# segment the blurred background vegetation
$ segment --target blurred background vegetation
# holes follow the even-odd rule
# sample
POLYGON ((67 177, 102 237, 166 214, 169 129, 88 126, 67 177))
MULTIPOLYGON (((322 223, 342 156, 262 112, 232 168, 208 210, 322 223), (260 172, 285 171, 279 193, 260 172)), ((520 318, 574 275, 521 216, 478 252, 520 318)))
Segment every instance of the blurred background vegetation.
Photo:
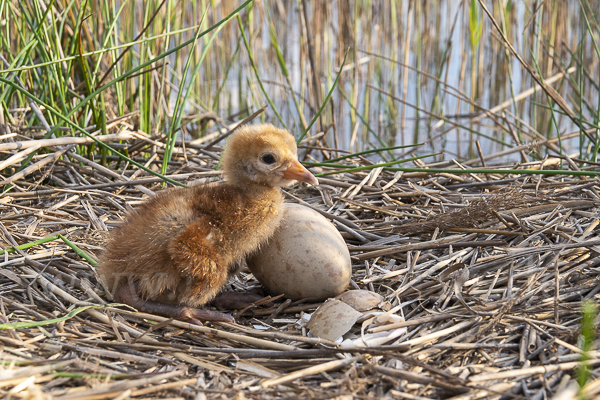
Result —
MULTIPOLYGON (((547 153, 595 161, 600 143, 596 130, 600 122, 599 81, 600 3, 587 0, 523 0, 483 1, 493 21, 478 0, 449 1, 403 0, 343 0, 207 1, 0 0, 0 103, 2 120, 17 126, 33 127, 27 135, 49 136, 33 112, 15 112, 28 106, 26 92, 36 97, 55 136, 79 134, 78 130, 94 126, 103 134, 115 133, 110 121, 128 115, 131 128, 144 132, 172 147, 180 132, 187 138, 201 138, 270 104, 260 119, 290 129, 298 138, 309 128, 308 136, 320 135, 320 146, 357 151, 418 143, 422 146, 380 154, 398 156, 438 153, 429 162, 454 159, 479 161, 477 146, 483 155, 496 154, 495 162, 525 162, 543 158, 547 153), (533 75, 552 88, 537 91, 533 75), (324 103, 331 90, 331 100, 324 103)), ((316 161, 326 153, 315 153, 316 161)))

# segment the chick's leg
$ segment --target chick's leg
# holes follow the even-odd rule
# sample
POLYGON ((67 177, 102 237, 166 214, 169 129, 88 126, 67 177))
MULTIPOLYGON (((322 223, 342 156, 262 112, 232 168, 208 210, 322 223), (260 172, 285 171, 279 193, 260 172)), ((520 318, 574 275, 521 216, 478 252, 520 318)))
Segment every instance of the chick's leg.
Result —
POLYGON ((143 312, 160 315, 169 318, 184 320, 188 320, 192 323, 202 325, 201 321, 230 322, 234 322, 233 316, 218 312, 179 305, 167 304, 149 300, 145 300, 140 297, 137 292, 136 284, 126 284, 121 287, 119 291, 119 297, 121 301, 143 312))
MULTIPOLYGON (((210 304, 220 309, 243 309, 254 303, 258 302, 264 299, 264 296, 250 292, 239 292, 223 291, 214 297, 210 304)), ((244 261, 239 261, 228 266, 228 280, 235 276, 242 268, 244 261)), ((272 301, 266 304, 272 306, 272 301)))
MULTIPOLYGON (((219 246, 223 239, 223 235, 216 223, 207 216, 200 216, 195 222, 188 225, 170 244, 169 251, 171 258, 182 278, 176 291, 179 303, 197 306, 203 305, 211 301, 215 296, 225 285, 229 277, 227 263, 222 255, 224 251, 219 246)), ((215 320, 222 321, 223 316, 227 317, 227 322, 234 322, 233 318, 225 314, 188 307, 180 311, 194 319, 215 320), (218 315, 218 319, 214 317, 218 315)))
POLYGON ((211 301, 211 304, 220 309, 241 309, 261 300, 265 297, 254 293, 246 292, 230 292, 226 291, 219 294, 211 301))

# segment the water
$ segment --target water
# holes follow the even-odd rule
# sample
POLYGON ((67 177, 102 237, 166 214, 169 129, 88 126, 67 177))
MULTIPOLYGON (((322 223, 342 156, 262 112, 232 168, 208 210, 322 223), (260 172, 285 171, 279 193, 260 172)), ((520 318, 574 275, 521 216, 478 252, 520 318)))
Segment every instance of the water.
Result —
MULTIPOLYGON (((485 109, 491 108, 534 86, 535 82, 515 57, 507 52, 498 32, 481 8, 477 8, 477 19, 483 26, 478 47, 472 48, 469 21, 470 1, 368 1, 330 2, 280 0, 257 2, 250 13, 241 13, 257 68, 266 90, 287 127, 297 136, 304 130, 268 32, 271 21, 289 73, 292 86, 306 121, 310 121, 333 83, 345 53, 349 49, 345 70, 328 106, 310 134, 326 130, 325 145, 353 151, 385 146, 426 143, 413 152, 417 154, 443 153, 426 161, 477 158, 475 140, 479 141, 483 155, 508 150, 519 143, 528 143, 580 131, 577 125, 559 112, 549 113, 547 96, 541 91, 507 108, 505 115, 473 121, 480 110, 469 103, 469 99, 485 109), (308 25, 314 44, 313 48, 319 93, 315 95, 306 31, 303 26, 302 3, 307 5, 308 25), (406 60, 410 67, 439 79, 442 83, 401 65, 406 60), (398 101, 367 86, 378 88, 404 101, 398 101), (467 99, 458 99, 457 88, 467 99), (369 126, 353 111, 353 106, 369 126), (348 96, 346 101, 339 88, 348 96)), ((586 14, 592 22, 592 35, 588 31, 579 1, 545 1, 541 7, 539 1, 506 1, 486 4, 500 25, 503 13, 506 36, 527 64, 540 71, 542 77, 549 78, 572 66, 571 83, 563 79, 552 84, 576 115, 583 104, 583 121, 594 122, 598 106, 598 59, 591 38, 600 39, 592 19, 600 20, 599 4, 586 14), (580 81, 580 61, 585 70, 580 81)), ((225 82, 223 92, 214 111, 223 117, 251 112, 267 103, 252 68, 235 19, 222 29, 209 51, 194 86, 193 99, 210 109, 218 88, 225 82)), ((588 157, 590 140, 579 141, 578 136, 562 142, 558 151, 577 157, 588 157), (588 148, 580 155, 580 143, 588 148)), ((205 28, 230 12, 240 3, 223 0, 208 12, 205 28)), ((543 157, 549 149, 542 146, 538 152, 527 154, 527 160, 543 157)), ((262 119, 281 126, 273 111, 269 109, 262 119)), ((495 161, 521 161, 521 153, 513 153, 495 161)), ((186 128, 193 134, 201 134, 200 125, 193 121, 186 128)), ((207 112, 203 108, 188 104, 188 112, 207 112)), ((180 70, 183 62, 172 59, 170 63, 180 70)), ((191 27, 198 20, 191 15, 186 19, 191 27)), ((190 31, 183 39, 193 37, 190 31)))

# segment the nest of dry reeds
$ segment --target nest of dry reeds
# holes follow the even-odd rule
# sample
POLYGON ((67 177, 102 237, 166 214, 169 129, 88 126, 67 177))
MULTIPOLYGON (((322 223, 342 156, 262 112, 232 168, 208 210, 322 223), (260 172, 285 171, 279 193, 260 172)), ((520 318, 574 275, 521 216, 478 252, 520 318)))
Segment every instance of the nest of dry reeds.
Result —
MULTIPOLYGON (((333 222, 345 238, 352 257, 353 275, 350 289, 362 289, 379 294, 402 322, 375 327, 355 325, 347 335, 357 337, 365 333, 404 330, 400 336, 375 347, 347 349, 332 341, 308 335, 302 317, 315 311, 321 303, 277 299, 272 307, 258 306, 235 313, 237 323, 200 326, 145 314, 111 303, 93 267, 105 236, 120 223, 125 212, 165 186, 161 179, 108 157, 105 165, 68 151, 68 137, 61 142, 34 140, 1 144, 3 152, 14 156, 36 145, 47 150, 35 159, 39 167, 3 177, 11 189, 1 197, 0 225, 3 251, 0 267, 1 354, 0 393, 4 398, 98 399, 103 398, 360 398, 541 398, 574 390, 574 383, 583 373, 593 377, 585 389, 590 399, 599 393, 599 357, 580 332, 583 319, 595 318, 594 311, 581 314, 584 301, 596 301, 600 290, 599 181, 580 177, 491 174, 408 173, 400 174, 379 168, 322 178, 319 187, 298 186, 286 192, 288 202, 299 202, 319 210, 333 222)), ((221 179, 216 167, 221 148, 201 140, 178 144, 167 176, 185 184, 221 179)), ((118 135, 103 137, 154 170, 161 164, 164 145, 129 129, 124 122, 118 135)), ((261 286, 246 269, 228 287, 240 292, 261 286)), ((370 161, 357 158, 345 161, 364 166, 370 161)))

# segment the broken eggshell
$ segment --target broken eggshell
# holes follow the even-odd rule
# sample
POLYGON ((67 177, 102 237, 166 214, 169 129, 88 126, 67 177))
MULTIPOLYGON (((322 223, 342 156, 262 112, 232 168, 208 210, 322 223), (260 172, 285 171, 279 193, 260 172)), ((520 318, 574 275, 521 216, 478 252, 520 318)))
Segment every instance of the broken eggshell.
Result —
POLYGON ((370 310, 379 306, 384 300, 382 296, 378 294, 371 291, 365 290, 351 290, 337 296, 336 299, 344 302, 352 307, 356 310, 362 312, 370 310))
POLYGON ((308 298, 315 301, 321 301, 342 293, 348 286, 351 276, 351 263, 349 251, 342 237, 335 227, 324 217, 312 209, 301 205, 285 203, 283 219, 273 236, 258 252, 247 259, 248 266, 256 278, 274 295, 282 294, 293 300, 308 298))
POLYGON ((329 340, 335 341, 349 331, 357 320, 362 314, 342 301, 331 299, 320 306, 311 317, 307 327, 312 335, 329 340))
POLYGON ((311 335, 339 342, 342 337, 346 338, 341 343, 342 347, 349 348, 378 346, 389 342, 406 333, 407 329, 403 327, 375 333, 364 333, 367 327, 392 324, 405 320, 400 316, 389 312, 371 311, 363 314, 355 306, 362 308, 371 306, 378 295, 365 290, 348 291, 335 299, 331 299, 320 306, 310 318, 306 325, 311 335), (345 336, 356 323, 362 323, 361 333, 357 338, 355 335, 345 336), (355 305, 348 304, 346 300, 351 300, 355 305), (355 301, 360 299, 365 301, 355 301))

